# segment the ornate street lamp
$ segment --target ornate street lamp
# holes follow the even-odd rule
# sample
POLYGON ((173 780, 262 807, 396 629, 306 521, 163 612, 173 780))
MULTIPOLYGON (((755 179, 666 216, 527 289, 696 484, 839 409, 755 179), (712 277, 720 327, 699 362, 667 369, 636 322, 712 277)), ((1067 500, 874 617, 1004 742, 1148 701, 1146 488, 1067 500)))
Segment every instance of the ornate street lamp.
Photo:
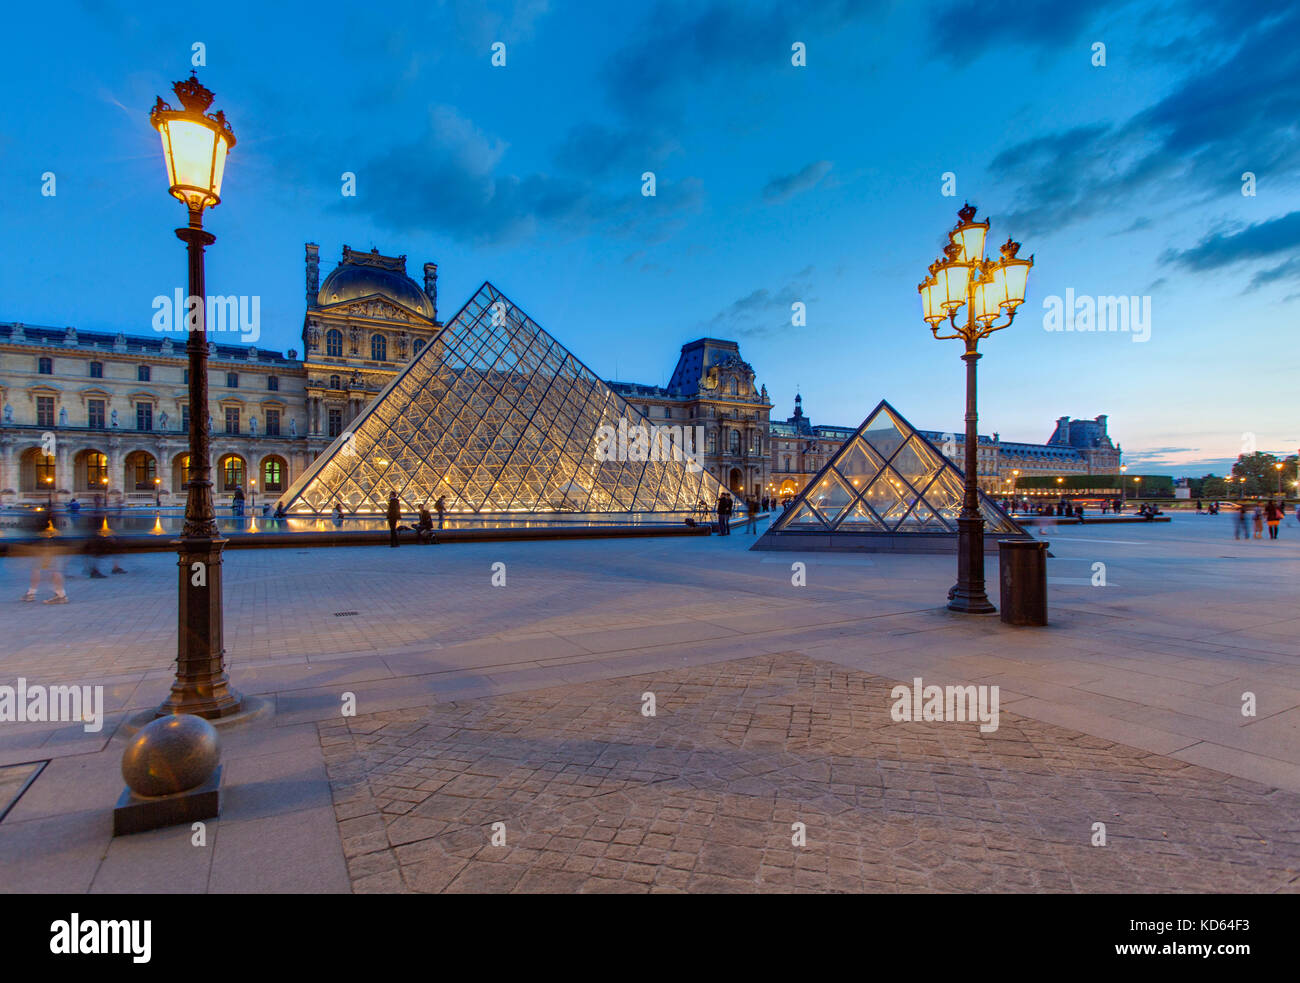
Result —
POLYGON ((923 303, 923 316, 936 339, 962 339, 966 348, 962 357, 967 366, 964 501, 958 524, 958 581, 950 591, 948 609, 965 613, 992 613, 996 611, 985 594, 983 521, 977 495, 977 396, 976 369, 978 341, 1012 324, 1018 307, 1024 301, 1028 272, 1034 260, 1016 258, 1020 245, 1010 239, 1000 248, 1001 260, 985 260, 984 251, 989 221, 975 222, 976 208, 968 203, 958 213, 959 221, 950 234, 943 258, 930 265, 928 278, 917 287, 923 303), (947 319, 951 333, 939 334, 939 325, 947 319), (957 316, 963 305, 966 309, 965 323, 959 326, 957 316), (1005 323, 994 323, 1005 314, 1005 323))
POLYGON ((1124 479, 1128 466, 1126 465, 1120 465, 1121 479, 1121 513, 1126 505, 1126 487, 1124 479))
POLYGON ((188 252, 188 293, 192 304, 186 350, 189 361, 189 459, 191 465, 182 538, 177 541, 179 575, 177 672, 169 696, 157 709, 156 716, 185 713, 212 719, 233 715, 242 709, 242 697, 230 686, 224 660, 222 589, 222 550, 226 541, 220 538, 215 521, 209 455, 207 352, 205 317, 204 249, 216 239, 202 228, 202 209, 219 204, 226 155, 236 141, 222 111, 207 114, 214 95, 192 75, 172 87, 183 108, 174 109, 159 97, 150 114, 150 121, 160 134, 171 194, 187 205, 189 225, 175 230, 188 252))
POLYGON ((1277 493, 1280 498, 1281 495, 1281 488, 1282 472, 1284 465, 1280 461, 1274 464, 1276 472, 1277 482, 1277 493))

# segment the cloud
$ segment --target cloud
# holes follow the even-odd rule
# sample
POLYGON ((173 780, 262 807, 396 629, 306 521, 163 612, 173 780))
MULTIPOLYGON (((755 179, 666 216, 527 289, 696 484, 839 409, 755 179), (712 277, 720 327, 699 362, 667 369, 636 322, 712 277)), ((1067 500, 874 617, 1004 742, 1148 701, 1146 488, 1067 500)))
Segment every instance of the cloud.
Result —
POLYGON ((1095 0, 1089 3, 1062 3, 1057 0, 999 0, 996 4, 983 0, 956 0, 927 19, 934 51, 954 61, 968 62, 989 50, 1007 45, 1018 45, 1059 49, 1075 38, 1105 9, 1124 6, 1129 0, 1108 3, 1095 0))
POLYGON ((783 202, 796 195, 813 188, 829 174, 833 166, 832 161, 820 160, 809 164, 796 173, 777 177, 769 181, 762 190, 763 198, 770 203, 783 202))
POLYGON ((810 279, 815 269, 810 266, 800 271, 784 286, 774 291, 766 287, 759 287, 735 301, 716 314, 703 325, 704 332, 716 335, 725 334, 737 338, 758 338, 774 335, 791 329, 792 304, 799 302, 809 304, 817 299, 812 297, 810 279))
POLYGON ((738 74, 765 68, 772 71, 789 66, 791 42, 877 15, 887 5, 886 0, 806 0, 798 5, 772 0, 756 0, 743 4, 717 2, 706 4, 664 1, 657 4, 636 33, 637 39, 614 52, 601 73, 612 103, 631 119, 642 121, 649 117, 672 121, 678 117, 687 98, 686 88, 696 93, 713 77, 726 74, 733 86, 738 74))
POLYGON ((656 168, 680 147, 675 140, 661 132, 639 127, 608 126, 596 123, 581 123, 570 128, 554 154, 556 164, 562 168, 594 179, 611 175, 622 169, 637 180, 644 170, 656 168))
POLYGON ((413 142, 389 148, 358 170, 358 196, 333 207, 340 209, 362 208, 379 224, 399 232, 435 231, 458 241, 480 244, 502 244, 529 238, 542 227, 561 234, 582 235, 602 227, 618 237, 641 237, 647 242, 659 242, 671 235, 685 214, 699 209, 703 198, 702 184, 692 177, 671 183, 660 179, 654 199, 640 196, 639 174, 627 181, 624 195, 604 193, 584 179, 540 173, 513 175, 505 167, 508 144, 487 135, 449 106, 432 107, 425 132, 413 142))
MULTIPOLYGON (((1018 210, 1010 217, 1028 233, 1044 233, 1113 210, 1127 209, 1157 189, 1163 198, 1188 201, 1240 194, 1240 175, 1247 169, 1261 175, 1286 175, 1300 166, 1300 46, 1279 46, 1276 39, 1300 33, 1300 7, 1272 3, 1256 11, 1257 17, 1243 18, 1239 6, 1214 0, 1178 22, 1185 43, 1198 38, 1201 49, 1189 51, 1182 76, 1160 98, 1122 122, 1087 124, 1025 140, 1000 150, 989 167, 1017 190, 1018 210)), ((1153 11, 1131 8, 1126 13, 1139 20, 1153 11)))
POLYGON ((1287 254, 1287 259, 1279 265, 1257 273, 1252 281, 1252 288, 1300 273, 1300 261, 1293 255, 1300 247, 1300 209, 1277 218, 1253 224, 1233 232, 1219 232, 1208 235, 1191 249, 1167 251, 1162 257, 1162 262, 1196 272, 1218 269, 1239 263, 1287 254))

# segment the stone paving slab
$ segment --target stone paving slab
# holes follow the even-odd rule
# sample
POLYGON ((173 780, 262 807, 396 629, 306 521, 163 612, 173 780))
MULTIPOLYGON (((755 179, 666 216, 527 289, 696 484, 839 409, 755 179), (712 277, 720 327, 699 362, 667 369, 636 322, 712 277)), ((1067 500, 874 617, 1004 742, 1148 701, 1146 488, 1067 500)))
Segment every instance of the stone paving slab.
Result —
POLYGON ((1003 710, 998 731, 983 735, 974 722, 894 722, 889 715, 891 680, 791 652, 322 722, 318 729, 352 888, 356 892, 721 892, 989 891, 1300 892, 1300 796, 1003 710), (792 846, 793 823, 806 823, 807 846, 792 846), (1107 824, 1107 846, 1090 845, 1096 822, 1107 824), (656 694, 656 716, 640 712, 645 692, 656 694), (492 844, 495 823, 504 823, 505 845, 492 844))

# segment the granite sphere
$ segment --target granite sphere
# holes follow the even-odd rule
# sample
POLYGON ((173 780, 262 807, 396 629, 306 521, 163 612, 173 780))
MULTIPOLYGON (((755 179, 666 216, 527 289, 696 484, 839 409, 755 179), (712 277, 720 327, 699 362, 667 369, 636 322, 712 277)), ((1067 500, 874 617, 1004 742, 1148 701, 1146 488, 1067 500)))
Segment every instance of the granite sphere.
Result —
POLYGON ((194 715, 178 714, 158 718, 141 729, 129 743, 123 757, 121 769, 127 786, 137 795, 154 797, 182 792, 197 787, 209 778, 218 765, 220 752, 218 732, 207 720, 194 715))

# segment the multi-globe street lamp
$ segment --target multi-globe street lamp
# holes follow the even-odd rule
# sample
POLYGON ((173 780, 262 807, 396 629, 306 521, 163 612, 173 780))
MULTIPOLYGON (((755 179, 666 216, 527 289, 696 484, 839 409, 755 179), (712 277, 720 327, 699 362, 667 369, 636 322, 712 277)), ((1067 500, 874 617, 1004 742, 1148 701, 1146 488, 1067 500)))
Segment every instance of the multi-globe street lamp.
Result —
POLYGON ((187 245, 189 306, 187 352, 189 363, 189 473, 184 529, 177 543, 179 584, 177 671, 169 697, 157 708, 156 716, 185 713, 216 720, 240 712, 244 701, 230 685, 223 655, 222 551, 226 541, 220 538, 216 527, 209 456, 208 385, 204 251, 216 238, 202 228, 202 209, 219 204, 226 157, 236 140, 223 112, 207 113, 214 96, 192 73, 190 79, 174 83, 173 89, 183 108, 175 110, 159 96, 150 113, 150 121, 160 135, 168 176, 169 192, 187 206, 189 225, 174 232, 187 245))
POLYGON ((950 591, 948 609, 959 612, 985 614, 997 611, 985 594, 983 520, 978 501, 977 480, 977 381, 978 341, 1010 325, 1024 300, 1028 273, 1034 259, 1016 258, 1020 245, 1009 238, 1001 248, 1001 260, 986 260, 983 253, 990 222, 975 222, 976 208, 968 203, 958 212, 958 224, 950 231, 943 257, 930 265, 927 278, 917 287, 923 303, 923 317, 937 340, 960 339, 965 344, 966 388, 964 495, 962 511, 958 519, 958 581, 950 591), (940 324, 946 319, 950 333, 939 334, 940 324), (965 324, 958 324, 958 311, 965 307, 965 324), (1005 314, 1004 323, 994 323, 1005 314))

